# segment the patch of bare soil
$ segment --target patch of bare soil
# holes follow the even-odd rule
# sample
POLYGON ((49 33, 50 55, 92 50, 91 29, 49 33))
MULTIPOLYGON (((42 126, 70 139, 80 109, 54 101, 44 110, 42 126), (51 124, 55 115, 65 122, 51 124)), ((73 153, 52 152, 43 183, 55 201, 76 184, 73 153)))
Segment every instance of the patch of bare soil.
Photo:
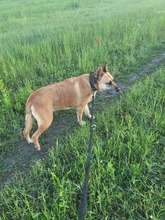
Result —
POLYGON ((140 77, 145 74, 149 74, 149 73, 154 71, 157 67, 159 67, 160 64, 165 61, 165 51, 162 51, 159 55, 155 56, 153 56, 153 58, 147 63, 143 66, 142 67, 139 73, 132 73, 130 77, 130 81, 131 83, 138 79, 140 77))
MULTIPOLYGON (((74 129, 79 127, 76 121, 76 113, 72 109, 69 113, 61 112, 55 113, 54 118, 55 119, 52 124, 50 128, 42 135, 40 139, 41 145, 41 151, 37 151, 32 143, 29 145, 26 140, 21 137, 15 147, 15 154, 11 156, 6 158, 3 162, 3 167, 5 167, 6 172, 0 178, 0 188, 7 184, 11 181, 13 177, 20 173, 28 170, 36 161, 45 159, 48 154, 48 150, 54 145, 57 138, 61 137, 65 137, 65 133, 70 134, 74 129)), ((122 91, 126 90, 129 86, 128 84, 132 85, 143 75, 148 74, 158 68, 160 64, 165 61, 165 51, 162 51, 161 53, 155 56, 147 63, 140 69, 138 73, 132 73, 129 78, 127 83, 117 82, 122 91)), ((107 98, 110 98, 112 103, 114 101, 114 97, 109 94, 105 93, 98 93, 96 98, 95 105, 96 103, 95 109, 97 109, 97 100, 99 100, 99 106, 101 101, 104 105, 104 103, 107 98)))

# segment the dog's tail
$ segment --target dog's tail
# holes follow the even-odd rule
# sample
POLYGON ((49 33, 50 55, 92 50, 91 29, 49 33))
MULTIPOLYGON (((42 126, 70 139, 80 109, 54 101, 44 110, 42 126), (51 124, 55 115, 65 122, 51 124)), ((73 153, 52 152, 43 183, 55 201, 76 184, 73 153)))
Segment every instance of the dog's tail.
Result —
POLYGON ((31 107, 31 103, 29 102, 27 102, 26 106, 26 110, 25 123, 25 127, 23 133, 24 137, 27 139, 28 143, 31 143, 32 141, 30 138, 29 134, 32 128, 32 123, 33 119, 32 118, 31 107))

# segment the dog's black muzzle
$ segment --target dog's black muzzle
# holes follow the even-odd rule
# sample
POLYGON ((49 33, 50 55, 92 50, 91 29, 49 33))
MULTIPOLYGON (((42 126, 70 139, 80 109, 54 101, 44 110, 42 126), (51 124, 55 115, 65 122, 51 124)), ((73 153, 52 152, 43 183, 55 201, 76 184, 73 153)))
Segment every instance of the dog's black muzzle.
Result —
POLYGON ((116 92, 121 92, 120 88, 118 87, 116 87, 116 92))
POLYGON ((110 89, 109 88, 108 93, 114 96, 116 95, 116 92, 121 92, 121 91, 119 87, 114 88, 116 89, 110 89))

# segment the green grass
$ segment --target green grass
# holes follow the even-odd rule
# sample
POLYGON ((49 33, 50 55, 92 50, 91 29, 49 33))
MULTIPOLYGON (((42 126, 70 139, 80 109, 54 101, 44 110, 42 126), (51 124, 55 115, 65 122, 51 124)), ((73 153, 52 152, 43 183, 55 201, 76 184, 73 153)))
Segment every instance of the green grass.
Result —
MULTIPOLYGON (((164 185, 164 141, 165 114, 163 108, 165 103, 164 94, 165 73, 164 68, 159 68, 156 73, 140 82, 112 106, 107 105, 108 109, 101 114, 96 114, 96 128, 93 139, 93 156, 91 162, 91 168, 89 186, 89 200, 86 219, 92 220, 117 219, 146 219, 163 220, 165 212, 163 203, 164 185)), ((7 185, 0 193, 0 207, 2 219, 62 219, 72 220, 77 219, 81 188, 83 182, 89 135, 89 127, 87 126, 76 131, 65 139, 58 139, 54 146, 49 152, 49 158, 45 161, 38 161, 29 173, 16 177, 14 181, 7 185)))
POLYGON ((118 80, 124 80, 129 76, 131 72, 136 70, 139 65, 144 63, 156 52, 164 48, 165 31, 165 17, 162 9, 165 5, 164 0, 152 1, 132 1, 128 0, 120 1, 97 1, 91 0, 87 1, 77 0, 73 2, 69 1, 51 1, 46 2, 41 0, 29 1, 9 1, 0 1, 1 12, 0 17, 0 78, 0 137, 1 135, 0 147, 1 157, 5 154, 14 153, 14 144, 22 133, 24 119, 25 103, 28 96, 32 91, 42 86, 59 81, 67 77, 81 74, 87 72, 94 71, 99 63, 103 64, 105 60, 108 62, 109 68, 118 80), (97 38, 100 40, 100 44, 96 43, 97 38))
MULTIPOLYGON (((31 0, 27 1, 13 0, 0 1, 0 129, 0 174, 10 173, 10 166, 6 167, 4 161, 17 153, 16 146, 21 138, 24 125, 25 105, 27 98, 32 91, 42 86, 87 72, 94 71, 99 63, 107 62, 110 70, 117 80, 126 84, 130 74, 139 68, 155 54, 165 49, 165 0, 141 0, 137 1, 125 0, 121 1, 95 0, 55 1, 31 0), (96 40, 100 41, 99 45, 96 40)), ((112 107, 104 103, 100 108, 96 98, 96 106, 99 110, 96 121, 96 130, 94 136, 94 143, 92 163, 90 178, 88 211, 86 219, 138 219, 146 219, 163 220, 165 215, 163 203, 164 189, 163 183, 164 175, 164 114, 163 110, 164 98, 164 65, 155 74, 141 82, 112 107)), ((24 175, 19 175, 0 192, 0 219, 68 219, 76 219, 78 215, 78 208, 85 167, 87 148, 89 136, 89 126, 71 132, 66 133, 66 138, 55 138, 55 142, 46 159, 38 162, 24 175)))

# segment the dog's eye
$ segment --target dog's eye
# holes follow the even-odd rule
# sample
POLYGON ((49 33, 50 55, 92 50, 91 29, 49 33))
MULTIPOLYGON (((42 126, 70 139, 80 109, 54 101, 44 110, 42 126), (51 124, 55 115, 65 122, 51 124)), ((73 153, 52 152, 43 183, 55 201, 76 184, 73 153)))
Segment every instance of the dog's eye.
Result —
POLYGON ((108 81, 110 82, 107 84, 111 85, 112 83, 112 81, 108 81))

